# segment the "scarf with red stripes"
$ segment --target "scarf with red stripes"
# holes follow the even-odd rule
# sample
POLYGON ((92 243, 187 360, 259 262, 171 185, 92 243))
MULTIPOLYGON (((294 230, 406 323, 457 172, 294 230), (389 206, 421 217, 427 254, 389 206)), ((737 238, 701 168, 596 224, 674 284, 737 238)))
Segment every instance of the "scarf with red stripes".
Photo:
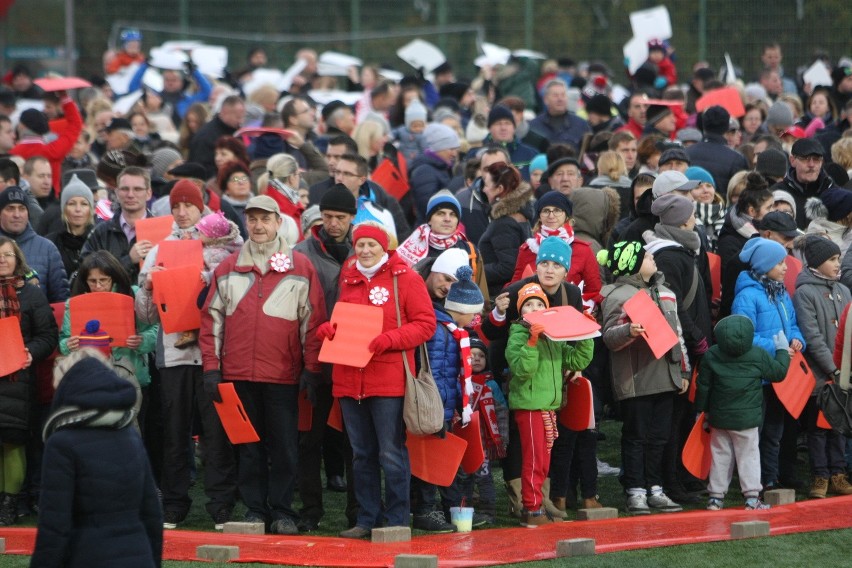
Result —
POLYGON ((492 390, 486 383, 491 377, 490 373, 480 373, 472 376, 472 381, 474 393, 471 399, 471 407, 480 413, 480 423, 484 440, 484 448, 489 459, 498 459, 506 456, 506 450, 500 432, 497 418, 495 401, 492 390))
POLYGON ((467 425, 471 418, 472 412, 470 397, 473 393, 471 357, 470 341, 468 332, 464 329, 457 326, 451 322, 441 322, 445 325, 459 345, 462 368, 459 378, 461 384, 462 404, 462 421, 463 425, 467 425))

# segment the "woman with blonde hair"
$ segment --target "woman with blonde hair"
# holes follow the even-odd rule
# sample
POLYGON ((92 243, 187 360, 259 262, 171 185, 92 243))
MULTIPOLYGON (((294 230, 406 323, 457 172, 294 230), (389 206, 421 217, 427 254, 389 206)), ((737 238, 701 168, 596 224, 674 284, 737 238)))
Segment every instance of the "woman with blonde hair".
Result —
POLYGON ((288 154, 281 153, 271 156, 267 161, 267 171, 258 178, 258 193, 267 195, 273 198, 280 207, 283 222, 279 231, 289 244, 293 245, 301 240, 300 221, 304 207, 299 196, 300 179, 301 175, 295 158, 288 154))
POLYGON ((367 119, 357 125, 352 136, 358 147, 358 153, 368 161, 370 171, 373 171, 381 160, 384 146, 389 137, 389 133, 383 124, 376 120, 367 119))

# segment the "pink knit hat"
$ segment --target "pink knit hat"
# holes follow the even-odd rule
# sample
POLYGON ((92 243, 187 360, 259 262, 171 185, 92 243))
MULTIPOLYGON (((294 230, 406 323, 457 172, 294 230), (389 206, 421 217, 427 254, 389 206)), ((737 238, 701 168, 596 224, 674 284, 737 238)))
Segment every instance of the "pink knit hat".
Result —
POLYGON ((201 234, 209 238, 219 238, 227 236, 231 230, 230 223, 224 216, 223 212, 219 211, 202 218, 195 226, 201 234))

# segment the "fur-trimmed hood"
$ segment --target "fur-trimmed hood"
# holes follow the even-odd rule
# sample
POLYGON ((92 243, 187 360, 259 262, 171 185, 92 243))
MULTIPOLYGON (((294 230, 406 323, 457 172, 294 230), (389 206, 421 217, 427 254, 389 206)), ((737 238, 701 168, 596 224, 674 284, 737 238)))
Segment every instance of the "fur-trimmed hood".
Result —
POLYGON ((597 188, 587 187, 582 187, 572 191, 571 198, 573 206, 574 229, 576 238, 591 242, 596 253, 608 242, 610 233, 618 221, 620 214, 620 197, 617 191, 610 187, 597 188))
POLYGON ((534 193, 530 185, 524 181, 517 188, 492 205, 490 213, 492 220, 507 216, 513 214, 520 213, 530 220, 534 203, 533 197, 534 193))
POLYGON ((827 208, 819 197, 811 197, 806 200, 805 207, 805 212, 806 218, 810 221, 827 218, 828 210, 827 208))

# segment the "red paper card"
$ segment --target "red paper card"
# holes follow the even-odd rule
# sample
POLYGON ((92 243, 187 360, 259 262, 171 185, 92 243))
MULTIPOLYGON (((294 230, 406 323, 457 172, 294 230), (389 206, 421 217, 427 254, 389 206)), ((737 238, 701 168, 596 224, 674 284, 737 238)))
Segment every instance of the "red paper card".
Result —
POLYGON ((780 382, 774 382, 772 385, 779 399, 793 418, 798 419, 804 407, 814 390, 816 383, 815 377, 806 362, 801 352, 795 352, 792 357, 786 377, 780 382))
POLYGON ((802 262, 796 258, 790 255, 785 256, 785 263, 787 266, 784 283, 788 293, 791 297, 795 294, 796 288, 796 280, 802 269, 802 262))
POLYGON ((0 377, 5 377, 10 374, 22 369, 26 363, 27 355, 20 327, 20 322, 17 316, 0 318, 0 377))
POLYGON ((443 439, 435 435, 417 436, 406 433, 406 444, 409 454, 411 474, 431 484, 447 487, 453 483, 465 452, 467 442, 451 433, 447 433, 443 439))
POLYGON ((559 414, 560 423, 567 428, 573 431, 581 431, 593 428, 595 423, 594 418, 592 385, 589 380, 583 377, 578 377, 577 379, 568 382, 567 391, 567 399, 565 405, 559 414))
POLYGON ((153 244, 158 244, 171 234, 174 221, 174 218, 170 215, 155 217, 148 217, 137 220, 135 225, 136 233, 136 241, 148 240, 153 244))
POLYGON ((738 90, 734 87, 725 87, 712 90, 698 99, 696 102, 696 111, 701 112, 712 106, 720 106, 726 109, 732 117, 737 118, 741 117, 745 115, 745 110, 742 99, 738 90))
POLYGON ((334 398, 327 421, 327 426, 343 433, 343 424, 342 413, 338 398, 334 398))
POLYGON ((34 79, 33 82, 46 92, 51 92, 91 87, 92 85, 90 82, 78 77, 59 77, 55 78, 44 78, 34 79))
POLYGON ((79 335, 85 328, 86 323, 91 320, 99 320, 101 329, 112 337, 111 347, 127 347, 127 337, 136 334, 136 327, 134 305, 134 299, 124 294, 109 292, 93 292, 72 297, 69 301, 69 305, 71 321, 71 335, 79 335))
POLYGON ((157 306, 162 327, 164 333, 172 333, 197 329, 200 327, 201 317, 197 302, 198 296, 203 287, 198 267, 193 266, 184 266, 165 270, 151 272, 153 288, 153 299, 157 306))
POLYGON ((464 472, 468 474, 473 474, 478 470, 484 461, 485 456, 482 441, 480 426, 480 416, 478 412, 473 412, 471 419, 467 426, 462 427, 460 421, 453 429, 454 434, 465 441, 467 445, 461 462, 461 466, 464 472))
POLYGON ((713 288, 712 301, 718 301, 721 299, 721 260, 720 256, 714 253, 709 252, 707 253, 711 282, 713 288))
POLYGON ((682 461, 685 467, 691 474, 700 479, 706 479, 709 475, 711 463, 710 433, 704 430, 703 425, 705 418, 705 413, 702 412, 698 417, 683 448, 682 455, 682 461))
POLYGON ((200 240, 194 239, 188 240, 166 240, 159 243, 156 258, 156 265, 161 266, 167 269, 186 266, 190 266, 195 267, 198 273, 198 279, 203 268, 203 259, 202 252, 203 244, 200 240))
POLYGON ((313 407, 308 398, 306 389, 299 390, 298 403, 298 431, 303 432, 311 431, 313 415, 313 407))
POLYGON ((600 336, 600 325, 594 320, 584 315, 571 306, 562 306, 529 313, 523 316, 524 320, 532 325, 539 323, 545 325, 544 334, 549 338, 555 341, 569 341, 587 339, 600 336))
POLYGON ((64 301, 50 304, 58 328, 61 330, 64 321, 65 305, 64 301))
POLYGON ((285 129, 269 127, 243 127, 234 134, 235 137, 255 137, 267 134, 275 134, 286 140, 293 135, 292 131, 285 129))
POLYGON ((817 427, 822 429, 831 430, 832 428, 830 424, 827 420, 822 410, 818 410, 818 413, 816 423, 817 427))
POLYGON ((336 302, 330 321, 336 328, 334 339, 324 339, 318 358, 320 362, 339 364, 362 368, 368 364, 373 354, 368 349, 370 342, 382 332, 384 312, 379 306, 356 304, 345 302, 336 302))
POLYGON ((642 336, 657 359, 661 358, 667 352, 678 343, 678 337, 671 327, 660 309, 646 293, 638 292, 624 304, 623 308, 628 317, 632 322, 641 324, 645 330, 642 336))
POLYGON ((223 402, 219 403, 214 401, 214 406, 219 416, 227 436, 232 444, 253 443, 261 440, 253 427, 236 392, 232 382, 224 382, 219 384, 219 391, 223 402))
POLYGON ((410 187, 408 181, 393 162, 392 160, 384 159, 370 176, 372 181, 377 183, 388 193, 398 200, 401 200, 408 192, 410 187))
POLYGON ((528 264, 524 269, 522 272, 521 279, 525 279, 533 275, 536 272, 534 272, 532 264, 528 264))

